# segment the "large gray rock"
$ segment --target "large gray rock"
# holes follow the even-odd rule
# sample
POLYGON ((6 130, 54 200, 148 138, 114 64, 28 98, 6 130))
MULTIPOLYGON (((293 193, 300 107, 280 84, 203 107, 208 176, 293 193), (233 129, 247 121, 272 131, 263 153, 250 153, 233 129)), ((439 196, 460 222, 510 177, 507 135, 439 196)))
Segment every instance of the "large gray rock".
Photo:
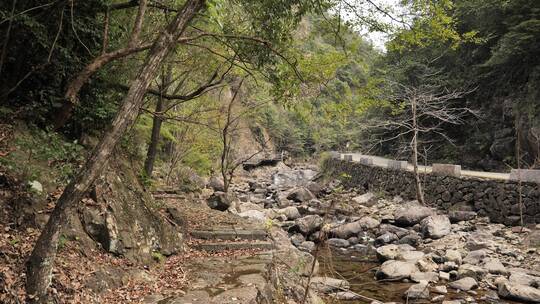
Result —
POLYGON ((303 187, 302 187, 294 189, 291 193, 288 194, 287 199, 297 202, 307 202, 311 200, 316 198, 309 190, 303 187))
POLYGON ((289 220, 294 220, 300 218, 300 213, 296 207, 292 206, 281 209, 278 209, 277 212, 278 214, 282 214, 283 215, 289 220))
POLYGON ((333 298, 340 300, 349 301, 358 300, 362 298, 359 294, 349 291, 339 291, 341 292, 337 292, 330 294, 333 298))
POLYGON ((471 277, 477 279, 475 280, 480 280, 485 277, 488 271, 480 266, 468 264, 463 264, 459 267, 458 272, 458 274, 460 278, 467 277, 471 277))
POLYGON ((350 245, 349 241, 345 240, 346 239, 335 238, 331 238, 327 240, 328 245, 332 247, 342 248, 349 247, 350 245))
POLYGON ((478 265, 483 262, 484 258, 485 260, 487 255, 485 250, 476 250, 468 253, 468 255, 463 259, 463 263, 465 263, 473 265, 478 265))
POLYGON ((439 274, 435 272, 415 272, 411 274, 411 280, 414 282, 420 283, 422 281, 432 282, 434 283, 438 282, 439 278, 439 274))
POLYGON ((350 287, 349 281, 338 279, 326 277, 314 277, 311 279, 310 286, 319 292, 328 294, 335 291, 339 291, 348 290, 350 287))
POLYGON ((406 244, 401 244, 397 245, 395 244, 392 244, 388 245, 382 246, 376 249, 376 253, 378 258, 380 261, 393 260, 400 256, 403 252, 410 251, 414 250, 414 247, 411 246, 406 244))
POLYGON ((224 190, 224 184, 223 179, 216 176, 211 176, 207 185, 215 191, 218 191, 223 192, 224 190))
POLYGON ((362 226, 359 220, 355 222, 349 223, 341 225, 331 230, 331 234, 339 238, 346 239, 357 234, 362 231, 362 226))
POLYGON ((237 211, 241 213, 249 210, 253 210, 264 211, 265 209, 260 205, 249 202, 242 202, 237 205, 237 211))
POLYGON ((367 207, 372 206, 377 203, 377 199, 375 195, 373 193, 369 192, 355 197, 352 199, 355 203, 362 205, 369 206, 367 207))
POLYGON ((257 221, 266 221, 267 219, 265 213, 257 210, 249 210, 238 214, 240 216, 244 218, 246 218, 257 221))
POLYGON ((421 205, 415 202, 409 202, 404 205, 396 210, 394 214, 394 217, 397 224, 403 226, 412 226, 418 223, 430 215, 434 215, 434 211, 430 208, 421 205))
POLYGON ((306 252, 312 252, 315 248, 316 246, 314 242, 310 241, 303 241, 298 247, 299 250, 306 252))
POLYGON ((421 251, 411 250, 413 251, 404 251, 400 252, 396 258, 398 260, 407 261, 415 263, 419 260, 423 258, 426 255, 421 251))
POLYGON ((226 211, 232 204, 232 198, 227 194, 223 192, 217 191, 216 190, 207 200, 207 204, 211 209, 215 209, 221 211, 226 211))
POLYGON ((460 252, 456 250, 448 249, 450 250, 447 250, 444 257, 445 259, 445 261, 453 262, 459 265, 462 263, 462 256, 460 252))
POLYGON ((421 227, 423 235, 430 238, 434 239, 438 239, 450 234, 451 230, 451 225, 450 221, 447 216, 443 215, 433 215, 425 218, 421 221, 421 227))
POLYGON ((82 206, 76 216, 72 218, 64 233, 69 237, 73 234, 82 240, 87 239, 89 234, 94 241, 99 242, 104 249, 116 255, 121 255, 137 263, 151 263, 155 260, 151 254, 157 252, 166 256, 180 252, 183 248, 183 237, 182 233, 185 223, 177 214, 170 214, 169 221, 165 220, 164 216, 154 209, 155 203, 149 193, 143 190, 133 169, 124 161, 114 158, 109 161, 107 172, 95 181, 93 195, 99 206, 103 206, 103 209, 92 206, 82 206))
POLYGON ((473 219, 477 217, 477 213, 473 211, 466 211, 456 210, 454 211, 450 211, 448 214, 449 220, 450 218, 451 223, 456 223, 462 221, 468 221, 473 219))
POLYGON ((430 298, 430 294, 427 281, 421 281, 420 283, 410 286, 408 290, 404 293, 403 297, 406 299, 410 300, 421 299, 428 299, 430 298))
POLYGON ((464 291, 468 291, 478 287, 478 285, 477 281, 473 278, 469 277, 466 277, 450 283, 449 286, 452 288, 464 291))
POLYGON ((466 247, 467 249, 472 251, 484 249, 489 247, 491 242, 493 238, 493 234, 487 231, 481 230, 474 232, 470 234, 468 240, 467 238, 466 247))
POLYGON ((367 230, 376 228, 377 227, 380 225, 380 221, 375 219, 368 216, 364 216, 366 217, 363 217, 358 221, 360 225, 362 228, 367 230))
POLYGON ((317 230, 319 230, 323 223, 323 219, 321 216, 317 215, 307 215, 307 216, 300 218, 296 220, 296 223, 299 229, 304 235, 308 235, 316 231, 317 230))
POLYGON ((509 279, 510 282, 515 284, 524 285, 540 288, 540 277, 538 276, 534 276, 526 273, 526 271, 521 269, 515 270, 517 269, 512 269, 509 279))
POLYGON ((486 259, 483 266, 488 272, 492 274, 507 275, 509 274, 509 272, 506 268, 500 261, 499 259, 495 258, 489 258, 491 259, 486 259))
POLYGON ((376 278, 379 280, 385 279, 388 280, 397 280, 406 279, 410 278, 411 274, 418 271, 418 269, 414 263, 407 262, 394 260, 390 260, 383 263, 380 268, 376 273, 376 278))
POLYGON ((522 285, 510 282, 501 282, 498 287, 498 293, 500 297, 507 299, 514 300, 523 301, 531 303, 540 303, 540 289, 535 288, 530 286, 522 285))

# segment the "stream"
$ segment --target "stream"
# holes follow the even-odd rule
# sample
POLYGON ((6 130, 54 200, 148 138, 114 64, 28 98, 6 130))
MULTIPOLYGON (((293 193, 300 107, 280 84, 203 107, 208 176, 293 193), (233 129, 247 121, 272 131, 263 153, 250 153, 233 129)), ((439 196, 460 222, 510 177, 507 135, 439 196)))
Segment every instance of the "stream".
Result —
MULTIPOLYGON (((325 183, 311 180, 318 174, 313 166, 293 169, 283 165, 271 170, 265 169, 252 173, 245 182, 236 186, 235 190, 241 202, 237 208, 240 216, 258 219, 266 218, 287 232, 291 243, 301 251, 313 254, 323 226, 327 228, 328 239, 326 243, 331 250, 319 255, 320 271, 317 283, 324 285, 315 288, 326 298, 344 290, 341 286, 329 293, 325 277, 344 281, 339 286, 348 285, 353 293, 383 302, 408 303, 428 303, 437 302, 445 304, 474 303, 540 303, 540 250, 526 246, 525 241, 539 232, 537 226, 521 231, 499 224, 490 223, 488 218, 480 217, 470 209, 448 212, 421 205, 414 201, 405 201, 399 197, 378 197, 374 194, 355 189, 343 189, 338 180, 331 180, 325 183)), ((351 293, 341 292, 341 300, 334 299, 333 303, 368 303, 362 300, 351 300, 351 293)))

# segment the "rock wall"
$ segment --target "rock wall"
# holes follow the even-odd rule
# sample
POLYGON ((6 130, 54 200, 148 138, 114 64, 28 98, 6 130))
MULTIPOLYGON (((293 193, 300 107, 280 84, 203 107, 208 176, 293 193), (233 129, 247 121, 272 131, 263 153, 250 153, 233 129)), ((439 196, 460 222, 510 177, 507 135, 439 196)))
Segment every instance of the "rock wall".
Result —
MULTIPOLYGON (((520 207, 518 202, 519 192, 518 181, 504 181, 465 177, 457 177, 428 174, 421 174, 427 203, 448 210, 469 210, 476 211, 481 216, 487 216, 494 222, 509 225, 516 225, 520 223, 520 207)), ((383 192, 390 195, 399 195, 406 199, 415 199, 414 176, 412 172, 367 165, 355 162, 329 158, 323 164, 321 169, 328 176, 339 178, 345 187, 354 187, 375 192, 383 192)), ((523 218, 525 223, 530 224, 540 223, 540 185, 536 183, 528 183, 522 182, 523 218)))
POLYGON ((80 233, 80 229, 107 251, 117 255, 122 255, 135 262, 146 264, 153 260, 154 256, 163 255, 167 256, 183 250, 183 229, 181 221, 173 214, 174 210, 159 212, 162 207, 140 185, 136 176, 135 171, 128 161, 119 157, 114 157, 109 163, 106 172, 102 174, 96 182, 86 203, 80 205, 78 209, 78 218, 71 220, 72 231, 80 233))

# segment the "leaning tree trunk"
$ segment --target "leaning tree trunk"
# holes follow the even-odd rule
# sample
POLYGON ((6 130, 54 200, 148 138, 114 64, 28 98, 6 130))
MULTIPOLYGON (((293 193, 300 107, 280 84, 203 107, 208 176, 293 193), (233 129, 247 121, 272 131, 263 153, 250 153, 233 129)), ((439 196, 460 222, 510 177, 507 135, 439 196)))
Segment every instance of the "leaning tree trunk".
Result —
POLYGON ((144 100, 144 96, 161 63, 169 53, 182 33, 198 11, 203 7, 205 0, 188 0, 184 6, 174 19, 158 37, 152 46, 143 64, 124 99, 118 113, 111 126, 87 160, 85 165, 79 173, 68 185, 59 199, 29 258, 27 266, 27 278, 26 287, 29 303, 48 303, 47 290, 52 278, 52 271, 58 247, 59 236, 66 221, 67 215, 73 209, 96 179, 100 175, 116 145, 129 126, 133 125, 144 100))
POLYGON ((418 169, 418 129, 416 107, 416 100, 413 99, 411 102, 412 115, 413 131, 413 138, 411 142, 411 147, 413 156, 412 157, 413 168, 414 172, 414 176, 416 192, 416 196, 419 203, 425 204, 424 195, 418 169))

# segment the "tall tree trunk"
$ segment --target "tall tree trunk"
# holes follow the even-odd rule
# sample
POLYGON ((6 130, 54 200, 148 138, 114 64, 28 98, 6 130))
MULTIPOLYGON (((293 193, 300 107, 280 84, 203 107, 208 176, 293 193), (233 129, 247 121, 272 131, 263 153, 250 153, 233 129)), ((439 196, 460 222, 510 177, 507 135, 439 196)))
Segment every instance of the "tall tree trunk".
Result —
POLYGON ((69 212, 73 212, 74 208, 86 192, 103 170, 112 152, 124 133, 135 121, 144 100, 143 98, 151 82, 155 77, 159 66, 172 49, 180 36, 199 10, 203 7, 205 0, 188 0, 174 19, 158 37, 152 46, 137 76, 133 81, 111 126, 97 145, 79 173, 68 185, 59 199, 46 225, 37 241, 33 251, 27 263, 27 278, 26 287, 29 303, 48 303, 47 290, 51 282, 54 262, 57 253, 59 237, 69 212))
POLYGON ((163 96, 167 93, 171 84, 172 76, 172 64, 167 66, 167 70, 162 72, 161 81, 159 88, 159 93, 158 98, 156 104, 155 113, 153 117, 153 122, 151 136, 146 158, 144 165, 144 169, 146 176, 150 178, 152 176, 153 168, 155 163, 160 137, 161 127, 163 120, 161 113, 166 107, 163 96))
MULTIPOLYGON (((153 116, 153 123, 150 142, 147 152, 147 154, 144 165, 144 169, 146 176, 150 178, 152 175, 154 165, 157 153, 157 150, 160 138, 161 125, 163 120, 159 114, 153 116)), ((155 110, 156 113, 160 113, 164 108, 163 99, 162 97, 158 97, 155 110)))
POLYGON ((417 113, 416 100, 413 98, 411 101, 412 116, 413 130, 413 138, 411 142, 411 146, 413 157, 412 155, 412 159, 414 175, 416 192, 416 196, 419 203, 425 204, 424 195, 418 169, 418 139, 417 141, 418 134, 417 113))

